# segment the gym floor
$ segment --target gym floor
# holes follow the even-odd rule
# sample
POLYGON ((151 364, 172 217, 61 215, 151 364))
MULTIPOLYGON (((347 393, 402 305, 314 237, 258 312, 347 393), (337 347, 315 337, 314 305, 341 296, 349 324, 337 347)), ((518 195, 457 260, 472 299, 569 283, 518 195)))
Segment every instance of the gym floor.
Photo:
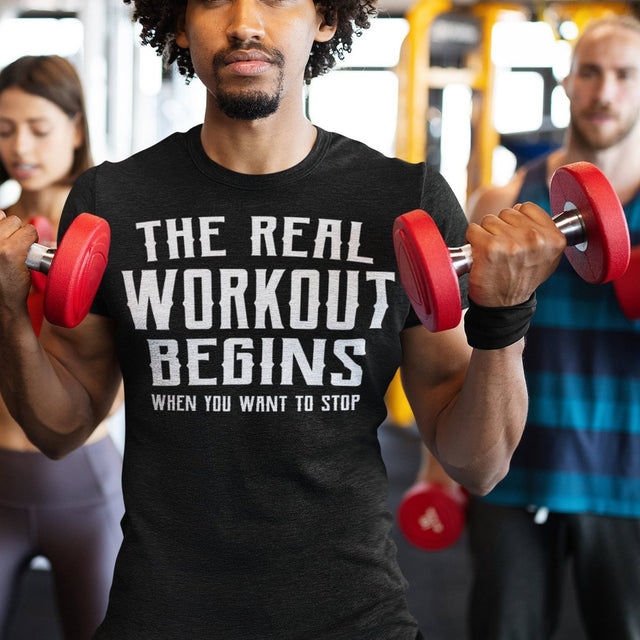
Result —
MULTIPOLYGON (((470 562, 465 535, 451 548, 439 552, 429 553, 418 550, 407 543, 399 532, 395 531, 399 561, 410 584, 409 605, 419 623, 426 640, 465 640, 465 614, 470 574, 470 562)), ((7 640, 63 640, 58 624, 53 600, 50 571, 35 568, 27 572, 19 593, 15 623, 7 640)), ((403 494, 411 485, 417 471, 420 455, 420 441, 415 429, 400 428, 386 424, 380 428, 380 442, 390 478, 389 503, 394 512, 403 494)), ((565 598, 566 604, 560 628, 552 640, 585 640, 576 611, 574 596, 569 582, 565 598)))

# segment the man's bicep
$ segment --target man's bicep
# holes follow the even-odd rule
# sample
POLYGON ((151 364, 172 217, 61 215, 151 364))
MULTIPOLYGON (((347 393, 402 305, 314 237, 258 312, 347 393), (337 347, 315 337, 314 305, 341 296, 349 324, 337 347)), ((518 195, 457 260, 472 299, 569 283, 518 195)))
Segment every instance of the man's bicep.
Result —
POLYGON ((46 350, 71 376, 71 381, 76 380, 89 394, 97 417, 101 420, 106 415, 117 392, 121 379, 121 375, 115 347, 115 323, 108 317, 90 313, 78 326, 72 329, 66 329, 49 324, 45 322, 39 339, 46 350))

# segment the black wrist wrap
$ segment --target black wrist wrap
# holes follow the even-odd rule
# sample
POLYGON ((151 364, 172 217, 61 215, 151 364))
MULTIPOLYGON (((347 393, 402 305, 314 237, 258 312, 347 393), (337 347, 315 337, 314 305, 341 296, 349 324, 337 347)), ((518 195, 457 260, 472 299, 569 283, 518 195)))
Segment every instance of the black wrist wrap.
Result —
POLYGON ((468 343, 472 347, 485 350, 500 349, 515 343, 527 333, 531 319, 536 309, 536 298, 535 291, 528 300, 520 304, 507 307, 488 307, 477 305, 469 297, 469 306, 464 319, 464 325, 468 343))

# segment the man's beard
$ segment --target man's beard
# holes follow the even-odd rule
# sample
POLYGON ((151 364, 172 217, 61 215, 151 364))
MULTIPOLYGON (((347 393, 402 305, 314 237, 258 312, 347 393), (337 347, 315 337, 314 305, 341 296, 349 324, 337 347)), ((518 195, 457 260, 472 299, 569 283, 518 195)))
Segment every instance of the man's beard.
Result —
POLYGON ((585 125, 583 125, 579 119, 572 116, 570 123, 570 128, 575 141, 581 148, 593 151, 602 151, 615 146, 627 138, 633 129, 637 121, 638 113, 635 119, 626 123, 622 123, 618 129, 604 134, 585 125))
MULTIPOLYGON (((267 52, 273 62, 278 65, 279 70, 276 88, 272 94, 265 91, 250 90, 237 92, 225 91, 220 80, 218 70, 223 64, 227 52, 221 52, 214 57, 214 77, 217 89, 215 97, 218 106, 227 117, 242 120, 254 120, 268 117, 278 110, 283 92, 284 74, 284 57, 280 51, 274 50, 267 52)), ((254 44, 253 48, 265 49, 254 44)))
POLYGON ((239 94, 234 94, 223 92, 218 92, 215 97, 218 105, 224 114, 230 118, 242 120, 254 120, 264 118, 274 113, 278 109, 280 102, 280 91, 273 94, 259 91, 253 91, 249 93, 239 94))

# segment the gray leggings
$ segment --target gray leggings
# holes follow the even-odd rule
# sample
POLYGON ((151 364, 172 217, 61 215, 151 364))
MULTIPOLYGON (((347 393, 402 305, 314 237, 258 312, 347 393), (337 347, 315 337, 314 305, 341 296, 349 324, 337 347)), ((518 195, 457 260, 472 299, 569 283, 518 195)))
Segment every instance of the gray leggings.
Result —
POLYGON ((587 638, 591 640, 638 640, 640 636, 640 520, 583 514, 563 514, 551 513, 544 524, 535 524, 532 514, 523 508, 497 506, 472 498, 467 521, 474 571, 470 611, 471 640, 544 640, 552 637, 558 625, 564 590, 563 583, 569 561, 573 567, 576 597, 587 638))
POLYGON ((6 637, 11 625, 18 585, 32 558, 38 555, 46 556, 51 565, 61 623, 67 640, 88 640, 104 616, 116 557, 122 538, 120 522, 124 512, 121 489, 122 458, 111 438, 105 437, 99 441, 82 447, 60 460, 54 461, 37 452, 22 452, 0 449, 0 637, 6 637))

